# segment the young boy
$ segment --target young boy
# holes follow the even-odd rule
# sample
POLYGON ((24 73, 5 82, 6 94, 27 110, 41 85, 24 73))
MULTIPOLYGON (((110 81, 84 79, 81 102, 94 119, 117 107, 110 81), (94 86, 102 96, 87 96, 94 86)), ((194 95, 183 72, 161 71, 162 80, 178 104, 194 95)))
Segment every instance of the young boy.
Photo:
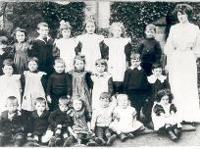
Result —
POLYGON ((71 111, 69 107, 71 103, 70 100, 65 97, 61 97, 59 100, 59 109, 56 110, 51 113, 49 118, 49 122, 50 124, 48 129, 49 129, 54 132, 54 134, 52 138, 50 139, 49 144, 50 147, 55 146, 61 146, 65 140, 69 137, 72 132, 73 134, 72 129, 73 121, 71 117, 70 116, 71 111))
POLYGON ((128 96, 130 100, 131 104, 131 106, 135 107, 138 116, 137 118, 139 121, 140 117, 140 112, 142 108, 143 108, 148 96, 150 87, 148 82, 146 73, 145 72, 140 65, 141 61, 140 58, 140 54, 136 53, 132 53, 131 56, 131 67, 126 70, 124 80, 124 91, 128 96))
POLYGON ((28 126, 31 126, 30 133, 29 132, 28 137, 32 137, 33 141, 35 141, 39 143, 40 143, 42 142, 42 138, 44 138, 46 134, 47 129, 49 125, 48 120, 50 114, 49 111, 46 110, 46 104, 47 104, 45 99, 41 97, 40 97, 35 100, 35 108, 36 110, 32 112, 30 119, 30 125, 28 126))
POLYGON ((65 73, 65 64, 63 59, 56 59, 55 62, 54 66, 55 72, 49 77, 47 87, 47 99, 49 103, 51 103, 49 107, 50 107, 50 111, 52 111, 58 109, 58 101, 60 97, 65 96, 68 98, 70 98, 72 94, 72 85, 71 76, 67 73, 65 73))
POLYGON ((6 108, 8 109, 2 113, 0 121, 0 146, 3 146, 10 143, 14 143, 14 146, 22 146, 25 140, 25 123, 23 117, 22 117, 20 112, 17 110, 18 106, 18 100, 17 98, 13 96, 9 96, 7 99, 6 108))
POLYGON ((159 42, 155 39, 156 27, 156 26, 152 24, 148 24, 145 29, 145 33, 146 37, 139 46, 138 51, 140 53, 141 57, 141 61, 142 61, 141 65, 145 72, 146 72, 147 76, 151 75, 152 71, 152 65, 155 63, 159 63, 161 58, 162 51, 159 42))
POLYGON ((37 31, 39 35, 36 39, 32 41, 32 49, 28 52, 29 57, 37 57, 39 60, 39 67, 38 67, 40 71, 43 71, 47 73, 47 75, 51 74, 53 70, 53 39, 49 37, 49 27, 47 23, 45 22, 40 22, 37 26, 37 31))
POLYGON ((93 112, 92 116, 91 125, 91 130, 96 133, 94 134, 97 136, 96 141, 98 144, 103 145, 107 144, 108 146, 112 145, 112 144, 116 138, 117 137, 116 134, 112 134, 112 132, 109 128, 109 126, 112 120, 112 116, 114 107, 115 107, 113 103, 113 105, 111 105, 110 97, 111 98, 109 93, 107 92, 102 92, 100 96, 99 102, 100 106, 100 107, 93 112))
POLYGON ((3 69, 2 71, 3 65, 3 63, 5 59, 13 59, 14 55, 13 51, 9 48, 8 48, 7 44, 8 46, 8 38, 5 36, 0 36, 0 75, 3 75, 3 69))

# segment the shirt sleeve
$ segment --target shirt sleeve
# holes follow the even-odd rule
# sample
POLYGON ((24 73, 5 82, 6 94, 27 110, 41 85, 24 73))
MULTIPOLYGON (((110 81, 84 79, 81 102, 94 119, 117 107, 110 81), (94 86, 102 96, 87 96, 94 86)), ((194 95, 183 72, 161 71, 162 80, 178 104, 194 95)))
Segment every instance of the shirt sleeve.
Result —
POLYGON ((52 75, 51 75, 48 80, 46 91, 47 95, 51 95, 52 86, 53 80, 53 79, 52 75))
POLYGON ((153 112, 158 116, 162 115, 160 114, 163 113, 164 114, 165 113, 163 107, 157 104, 156 104, 153 109, 153 112))

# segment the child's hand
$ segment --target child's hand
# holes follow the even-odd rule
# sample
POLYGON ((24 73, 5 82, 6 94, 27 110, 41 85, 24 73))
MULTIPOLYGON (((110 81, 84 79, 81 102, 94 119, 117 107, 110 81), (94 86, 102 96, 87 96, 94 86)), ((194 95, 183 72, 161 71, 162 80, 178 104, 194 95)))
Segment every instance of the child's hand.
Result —
POLYGON ((61 129, 57 129, 55 133, 57 135, 61 134, 61 129))
POLYGON ((42 143, 46 143, 49 142, 50 139, 53 135, 53 131, 49 130, 47 130, 45 135, 44 136, 43 135, 41 139, 42 143))
POLYGON ((78 135, 75 133, 71 134, 73 135, 75 139, 78 139, 78 135))
POLYGON ((50 104, 52 101, 52 100, 50 96, 47 96, 47 100, 50 104))

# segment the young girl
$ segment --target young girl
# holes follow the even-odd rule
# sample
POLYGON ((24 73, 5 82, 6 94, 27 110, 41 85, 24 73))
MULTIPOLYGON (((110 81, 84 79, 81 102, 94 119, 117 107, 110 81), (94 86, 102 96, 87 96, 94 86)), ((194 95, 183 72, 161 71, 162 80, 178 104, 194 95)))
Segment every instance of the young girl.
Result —
POLYGON ((112 76, 107 72, 107 68, 108 68, 106 60, 102 59, 98 59, 95 64, 96 66, 96 72, 92 74, 91 78, 93 82, 92 99, 92 108, 94 111, 97 107, 98 108, 99 103, 98 103, 100 96, 101 93, 104 92, 109 92, 111 95, 113 92, 113 85, 112 76))
POLYGON ((26 111, 26 113, 29 113, 35 110, 35 102, 36 98, 41 97, 45 98, 45 94, 43 86, 42 82, 45 78, 46 73, 44 72, 38 71, 38 59, 35 57, 31 58, 30 58, 28 62, 28 67, 29 71, 24 71, 24 73, 22 76, 22 82, 24 85, 24 90, 22 102, 22 109, 26 111))
POLYGON ((73 69, 73 59, 75 56, 75 50, 74 52, 76 45, 77 47, 77 42, 73 39, 75 38, 71 38, 71 29, 72 29, 70 24, 68 23, 70 22, 65 22, 63 19, 60 23, 59 34, 58 33, 58 38, 59 39, 55 40, 55 48, 57 49, 58 53, 58 57, 62 58, 65 62, 66 67, 67 71, 73 69))
POLYGON ((111 24, 110 28, 111 38, 108 38, 104 40, 105 44, 109 47, 109 51, 108 60, 109 71, 113 77, 114 85, 114 92, 118 92, 121 93, 123 89, 123 83, 124 73, 127 67, 127 63, 129 60, 130 55, 131 51, 131 43, 130 45, 131 39, 129 38, 124 38, 123 35, 125 31, 123 24, 119 22, 115 22, 111 24))
POLYGON ((158 131, 163 129, 164 130, 166 131, 171 140, 175 141, 180 137, 181 129, 181 125, 180 123, 181 121, 179 117, 176 112, 177 112, 177 110, 174 104, 172 103, 173 97, 172 92, 171 94, 170 90, 166 89, 167 90, 160 90, 157 94, 157 99, 156 97, 157 102, 154 103, 152 110, 152 118, 154 126, 154 130, 158 131))
POLYGON ((21 84, 20 79, 21 77, 22 76, 13 74, 13 70, 14 64, 12 60, 10 59, 6 59, 5 61, 4 59, 3 65, 4 65, 2 69, 3 69, 3 71, 4 75, 0 76, 0 85, 1 83, 0 90, 0 95, 1 99, 0 106, 0 115, 5 109, 6 99, 10 96, 15 96, 18 100, 19 105, 19 109, 21 109, 21 93, 22 89, 21 88, 21 84))
POLYGON ((81 55, 74 57, 74 70, 68 73, 72 75, 72 100, 75 96, 75 98, 79 97, 84 100, 84 102, 88 111, 91 112, 91 95, 92 81, 90 77, 92 75, 89 72, 85 71, 85 56, 81 55))
POLYGON ((143 130, 144 128, 143 124, 138 121, 137 120, 137 114, 136 110, 132 107, 131 108, 130 103, 128 99, 128 96, 124 94, 118 94, 117 99, 117 105, 114 110, 113 113, 113 122, 111 122, 110 127, 112 130, 118 134, 121 140, 121 141, 125 141, 128 137, 134 137, 135 132, 138 130, 143 130))
POLYGON ((14 34, 14 35, 16 42, 14 44, 15 55, 14 56, 14 61, 16 68, 16 72, 20 74, 21 74, 27 69, 28 55, 28 50, 30 49, 30 45, 27 41, 27 33, 25 29, 17 28, 16 27, 14 34))
POLYGON ((100 44, 104 43, 102 42, 104 38, 102 35, 99 35, 95 33, 96 29, 96 25, 94 21, 95 20, 87 20, 85 24, 85 29, 86 33, 82 35, 79 35, 76 40, 79 42, 79 46, 76 48, 76 52, 77 54, 81 53, 81 54, 85 55, 86 59, 86 70, 94 71, 95 69, 95 61, 100 58, 102 58, 102 54, 100 48, 100 44))
POLYGON ((69 146, 73 144, 71 143, 78 142, 78 144, 85 144, 89 146, 94 146, 96 144, 94 140, 93 139, 92 132, 90 130, 90 123, 91 117, 86 109, 84 102, 81 98, 75 98, 77 99, 73 99, 73 113, 71 115, 73 119, 74 125, 72 127, 73 131, 72 134, 73 136, 69 138, 65 141, 64 146, 69 146))

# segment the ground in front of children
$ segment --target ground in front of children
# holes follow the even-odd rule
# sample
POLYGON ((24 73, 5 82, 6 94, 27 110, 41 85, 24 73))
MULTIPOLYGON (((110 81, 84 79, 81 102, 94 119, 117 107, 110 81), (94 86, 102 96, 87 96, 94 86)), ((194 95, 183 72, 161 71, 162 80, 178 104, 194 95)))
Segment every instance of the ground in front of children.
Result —
POLYGON ((155 133, 143 134, 138 136, 133 139, 128 140, 125 142, 120 142, 120 140, 116 140, 116 141, 113 145, 113 147, 139 147, 144 146, 151 147, 156 146, 160 147, 165 146, 200 146, 200 124, 197 124, 196 126, 196 130, 194 131, 188 130, 183 132, 181 137, 179 141, 175 142, 171 141, 170 139, 165 136, 159 135, 155 133))

